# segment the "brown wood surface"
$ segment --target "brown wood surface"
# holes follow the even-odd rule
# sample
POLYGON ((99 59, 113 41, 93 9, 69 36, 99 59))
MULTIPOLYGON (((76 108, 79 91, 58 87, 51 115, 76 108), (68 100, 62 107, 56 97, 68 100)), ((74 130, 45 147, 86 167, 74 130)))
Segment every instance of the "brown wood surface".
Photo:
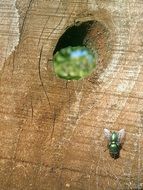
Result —
POLYGON ((73 190, 139 190, 143 189, 143 55, 143 0, 94 0, 52 0, 17 0, 14 8, 12 9, 11 1, 1 1, 0 12, 9 13, 9 17, 5 16, 0 15, 3 26, 0 30, 0 57, 1 64, 0 79, 0 190, 64 190, 68 189, 73 190), (109 58, 108 52, 100 51, 99 62, 101 65, 105 62, 106 67, 100 69, 99 65, 94 73, 86 79, 78 81, 67 81, 59 79, 55 76, 52 65, 53 52, 58 40, 68 27, 78 21, 82 22, 92 20, 97 21, 105 26, 109 32, 111 37, 107 44, 110 46, 109 58), (111 158, 108 151, 105 151, 107 143, 104 137, 103 130, 105 128, 112 130, 117 130, 124 128, 126 132, 126 138, 124 146, 125 150, 121 150, 120 158, 115 160, 111 158), (14 43, 9 40, 9 46, 4 38, 10 39, 12 35, 19 38, 15 51, 4 54, 3 51, 14 43), (19 15, 19 35, 16 31, 16 17, 14 13, 16 10, 19 15), (8 24, 9 18, 13 18, 8 24), (15 26, 10 24, 15 22, 15 26))

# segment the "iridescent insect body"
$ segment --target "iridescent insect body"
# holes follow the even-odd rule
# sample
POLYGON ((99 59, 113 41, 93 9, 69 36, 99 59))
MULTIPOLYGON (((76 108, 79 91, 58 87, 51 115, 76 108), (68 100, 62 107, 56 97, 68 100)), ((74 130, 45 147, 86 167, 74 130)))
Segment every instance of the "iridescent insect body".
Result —
POLYGON ((112 158, 116 159, 119 158, 120 154, 120 150, 121 150, 123 144, 123 140, 125 136, 125 130, 123 129, 119 130, 121 131, 115 132, 110 132, 110 130, 106 129, 104 129, 104 133, 106 138, 107 138, 108 142, 108 145, 107 146, 109 150, 109 152, 112 158))

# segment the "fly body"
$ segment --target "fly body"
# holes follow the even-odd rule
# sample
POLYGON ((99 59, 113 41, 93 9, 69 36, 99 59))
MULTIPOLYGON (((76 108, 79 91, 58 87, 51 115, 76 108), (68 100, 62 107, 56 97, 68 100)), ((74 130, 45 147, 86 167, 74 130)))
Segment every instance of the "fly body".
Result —
POLYGON ((106 138, 107 138, 108 142, 108 146, 107 146, 109 150, 109 152, 112 158, 113 157, 115 159, 119 158, 120 151, 122 147, 122 141, 125 135, 125 130, 123 129, 119 130, 121 131, 115 132, 110 132, 110 130, 106 129, 104 129, 104 133, 106 138))

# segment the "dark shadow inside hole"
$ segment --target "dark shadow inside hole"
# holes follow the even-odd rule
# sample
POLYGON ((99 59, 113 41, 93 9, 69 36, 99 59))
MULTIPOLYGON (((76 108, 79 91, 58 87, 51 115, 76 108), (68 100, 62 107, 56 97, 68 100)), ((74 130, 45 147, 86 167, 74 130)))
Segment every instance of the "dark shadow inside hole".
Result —
POLYGON ((53 53, 53 55, 58 51, 61 49, 62 49, 69 46, 81 46, 85 45, 84 42, 84 40, 88 32, 88 31, 93 23, 95 22, 93 21, 86 21, 88 22, 84 22, 80 24, 78 23, 75 25, 68 28, 60 38, 57 44, 53 53))

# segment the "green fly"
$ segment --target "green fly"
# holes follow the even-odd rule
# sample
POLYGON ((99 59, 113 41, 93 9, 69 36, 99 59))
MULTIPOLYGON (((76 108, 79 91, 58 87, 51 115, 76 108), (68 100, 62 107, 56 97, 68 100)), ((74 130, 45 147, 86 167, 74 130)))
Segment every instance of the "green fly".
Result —
POLYGON ((125 136, 125 130, 123 129, 119 130, 121 131, 115 132, 110 132, 110 130, 106 129, 104 129, 104 134, 108 141, 108 145, 107 146, 109 150, 109 152, 112 158, 116 159, 119 158, 121 147, 122 149, 122 144, 123 144, 122 142, 125 136))

